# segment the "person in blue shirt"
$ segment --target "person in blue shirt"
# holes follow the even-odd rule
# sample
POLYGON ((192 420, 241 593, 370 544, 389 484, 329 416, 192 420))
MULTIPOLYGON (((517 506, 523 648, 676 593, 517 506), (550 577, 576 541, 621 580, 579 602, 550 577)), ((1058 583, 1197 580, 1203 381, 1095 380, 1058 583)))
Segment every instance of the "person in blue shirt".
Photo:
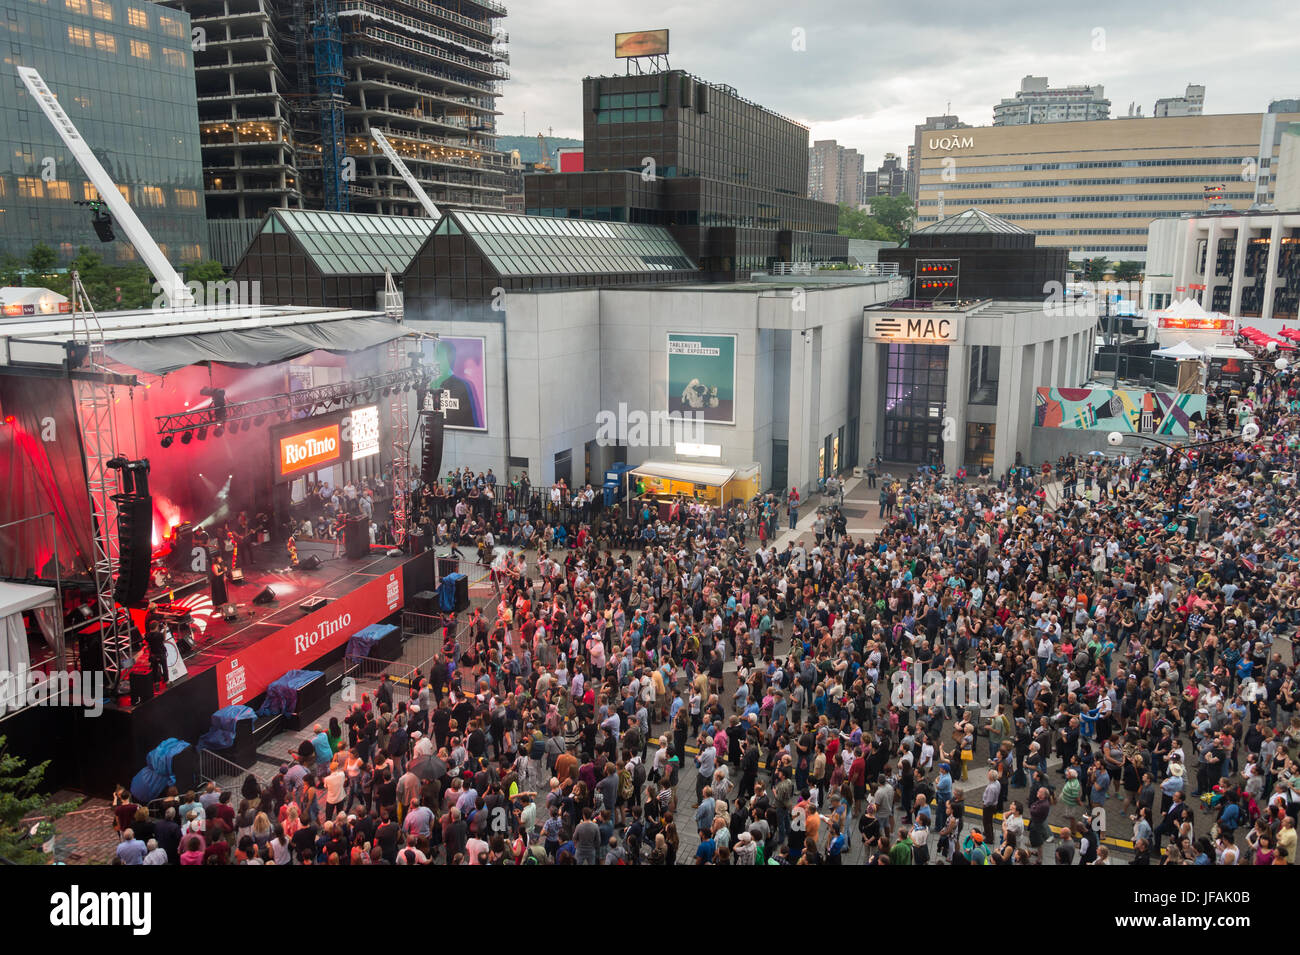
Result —
POLYGON ((695 854, 696 865, 712 864, 716 850, 716 842, 712 836, 701 831, 701 839, 695 854))
POLYGON ((314 735, 311 742, 315 752, 318 765, 328 767, 333 755, 333 749, 330 743, 328 736, 323 730, 320 724, 315 724, 313 728, 314 735))
POLYGON ((827 856, 826 865, 841 865, 843 852, 847 846, 847 840, 840 823, 837 821, 832 823, 830 837, 827 847, 827 856))

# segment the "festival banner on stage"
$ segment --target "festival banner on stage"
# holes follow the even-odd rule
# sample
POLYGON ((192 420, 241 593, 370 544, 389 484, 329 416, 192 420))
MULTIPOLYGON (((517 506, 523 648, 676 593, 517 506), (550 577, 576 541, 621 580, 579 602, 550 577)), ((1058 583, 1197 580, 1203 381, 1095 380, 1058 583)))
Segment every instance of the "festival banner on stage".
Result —
POLYGON ((398 568, 365 584, 350 593, 219 663, 217 667, 217 686, 220 707, 248 702, 264 691, 270 684, 290 670, 307 668, 315 660, 344 644, 354 633, 383 619, 403 607, 402 571, 398 568))

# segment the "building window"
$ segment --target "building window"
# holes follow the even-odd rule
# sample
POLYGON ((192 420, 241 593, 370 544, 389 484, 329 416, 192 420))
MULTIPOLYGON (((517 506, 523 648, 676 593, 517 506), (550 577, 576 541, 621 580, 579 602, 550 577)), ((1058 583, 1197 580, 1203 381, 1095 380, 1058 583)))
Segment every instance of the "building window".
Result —
POLYGON ((147 60, 151 59, 151 51, 150 44, 146 42, 132 39, 130 42, 130 51, 132 56, 136 58, 147 60))
POLYGON ((117 54, 116 36, 105 33, 97 30, 94 35, 96 49, 101 52, 112 54, 117 54))
POLYGON ((995 435, 996 425, 989 423, 968 423, 966 430, 966 441, 964 463, 968 468, 988 467, 992 469, 995 444, 995 435))
POLYGON ((89 13, 89 9, 88 0, 65 0, 66 7, 69 11, 85 15, 89 13))
POLYGON ((90 47, 92 43, 90 30, 81 27, 67 26, 68 39, 71 44, 86 47, 90 47))
POLYGON ((164 34, 176 38, 182 38, 185 36, 183 24, 179 21, 166 15, 159 14, 159 26, 164 34))
POLYGON ((38 177, 25 177, 21 176, 17 177, 18 187, 18 195, 22 198, 43 198, 44 194, 43 183, 38 177))
POLYGON ((172 48, 162 47, 162 53, 164 62, 168 65, 180 68, 184 68, 186 64, 186 56, 182 51, 172 48))
POLYGON ((147 14, 144 10, 136 8, 128 8, 128 22, 131 26, 142 29, 148 29, 148 21, 147 14))
POLYGON ((95 18, 109 22, 114 21, 114 13, 111 5, 100 0, 90 0, 92 13, 95 18))

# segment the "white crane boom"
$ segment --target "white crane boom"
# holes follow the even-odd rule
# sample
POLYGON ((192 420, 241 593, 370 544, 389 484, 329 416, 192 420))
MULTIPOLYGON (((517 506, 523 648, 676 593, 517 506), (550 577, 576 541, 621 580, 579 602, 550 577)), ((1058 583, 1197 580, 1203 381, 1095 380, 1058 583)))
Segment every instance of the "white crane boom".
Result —
POLYGON ((192 294, 126 200, 107 171, 93 153, 36 69, 20 66, 16 68, 23 82, 92 183, 117 224, 122 228, 152 274, 172 307, 193 306, 195 301, 192 294))
POLYGON ((372 136, 399 174, 406 182, 431 218, 436 219, 440 218, 441 214, 428 195, 381 131, 372 127, 370 131, 372 136))

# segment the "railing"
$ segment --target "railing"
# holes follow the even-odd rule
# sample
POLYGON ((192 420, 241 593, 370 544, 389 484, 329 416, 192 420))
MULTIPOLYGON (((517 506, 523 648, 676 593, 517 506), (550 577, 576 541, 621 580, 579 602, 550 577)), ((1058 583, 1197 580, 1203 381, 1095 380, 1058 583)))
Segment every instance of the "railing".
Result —
MULTIPOLYGON (((362 0, 346 0, 338 4, 337 10, 339 17, 347 14, 365 14, 379 19, 392 21, 422 34, 486 54, 492 52, 490 43, 474 40, 439 28, 430 24, 427 19, 422 20, 395 13, 362 0)), ((430 13, 439 14, 442 9, 419 0, 402 0, 407 4, 430 13)))
POLYGON ((894 262, 880 263, 868 263, 856 266, 851 266, 841 263, 815 262, 775 262, 768 271, 771 275, 809 275, 821 272, 853 272, 859 274, 891 277, 899 275, 899 263, 894 262))
POLYGON ((222 789, 238 788, 248 775, 253 775, 263 785, 270 781, 272 773, 269 768, 262 770, 261 774, 253 770, 241 766, 209 749, 198 750, 198 774, 203 780, 215 782, 222 789))

